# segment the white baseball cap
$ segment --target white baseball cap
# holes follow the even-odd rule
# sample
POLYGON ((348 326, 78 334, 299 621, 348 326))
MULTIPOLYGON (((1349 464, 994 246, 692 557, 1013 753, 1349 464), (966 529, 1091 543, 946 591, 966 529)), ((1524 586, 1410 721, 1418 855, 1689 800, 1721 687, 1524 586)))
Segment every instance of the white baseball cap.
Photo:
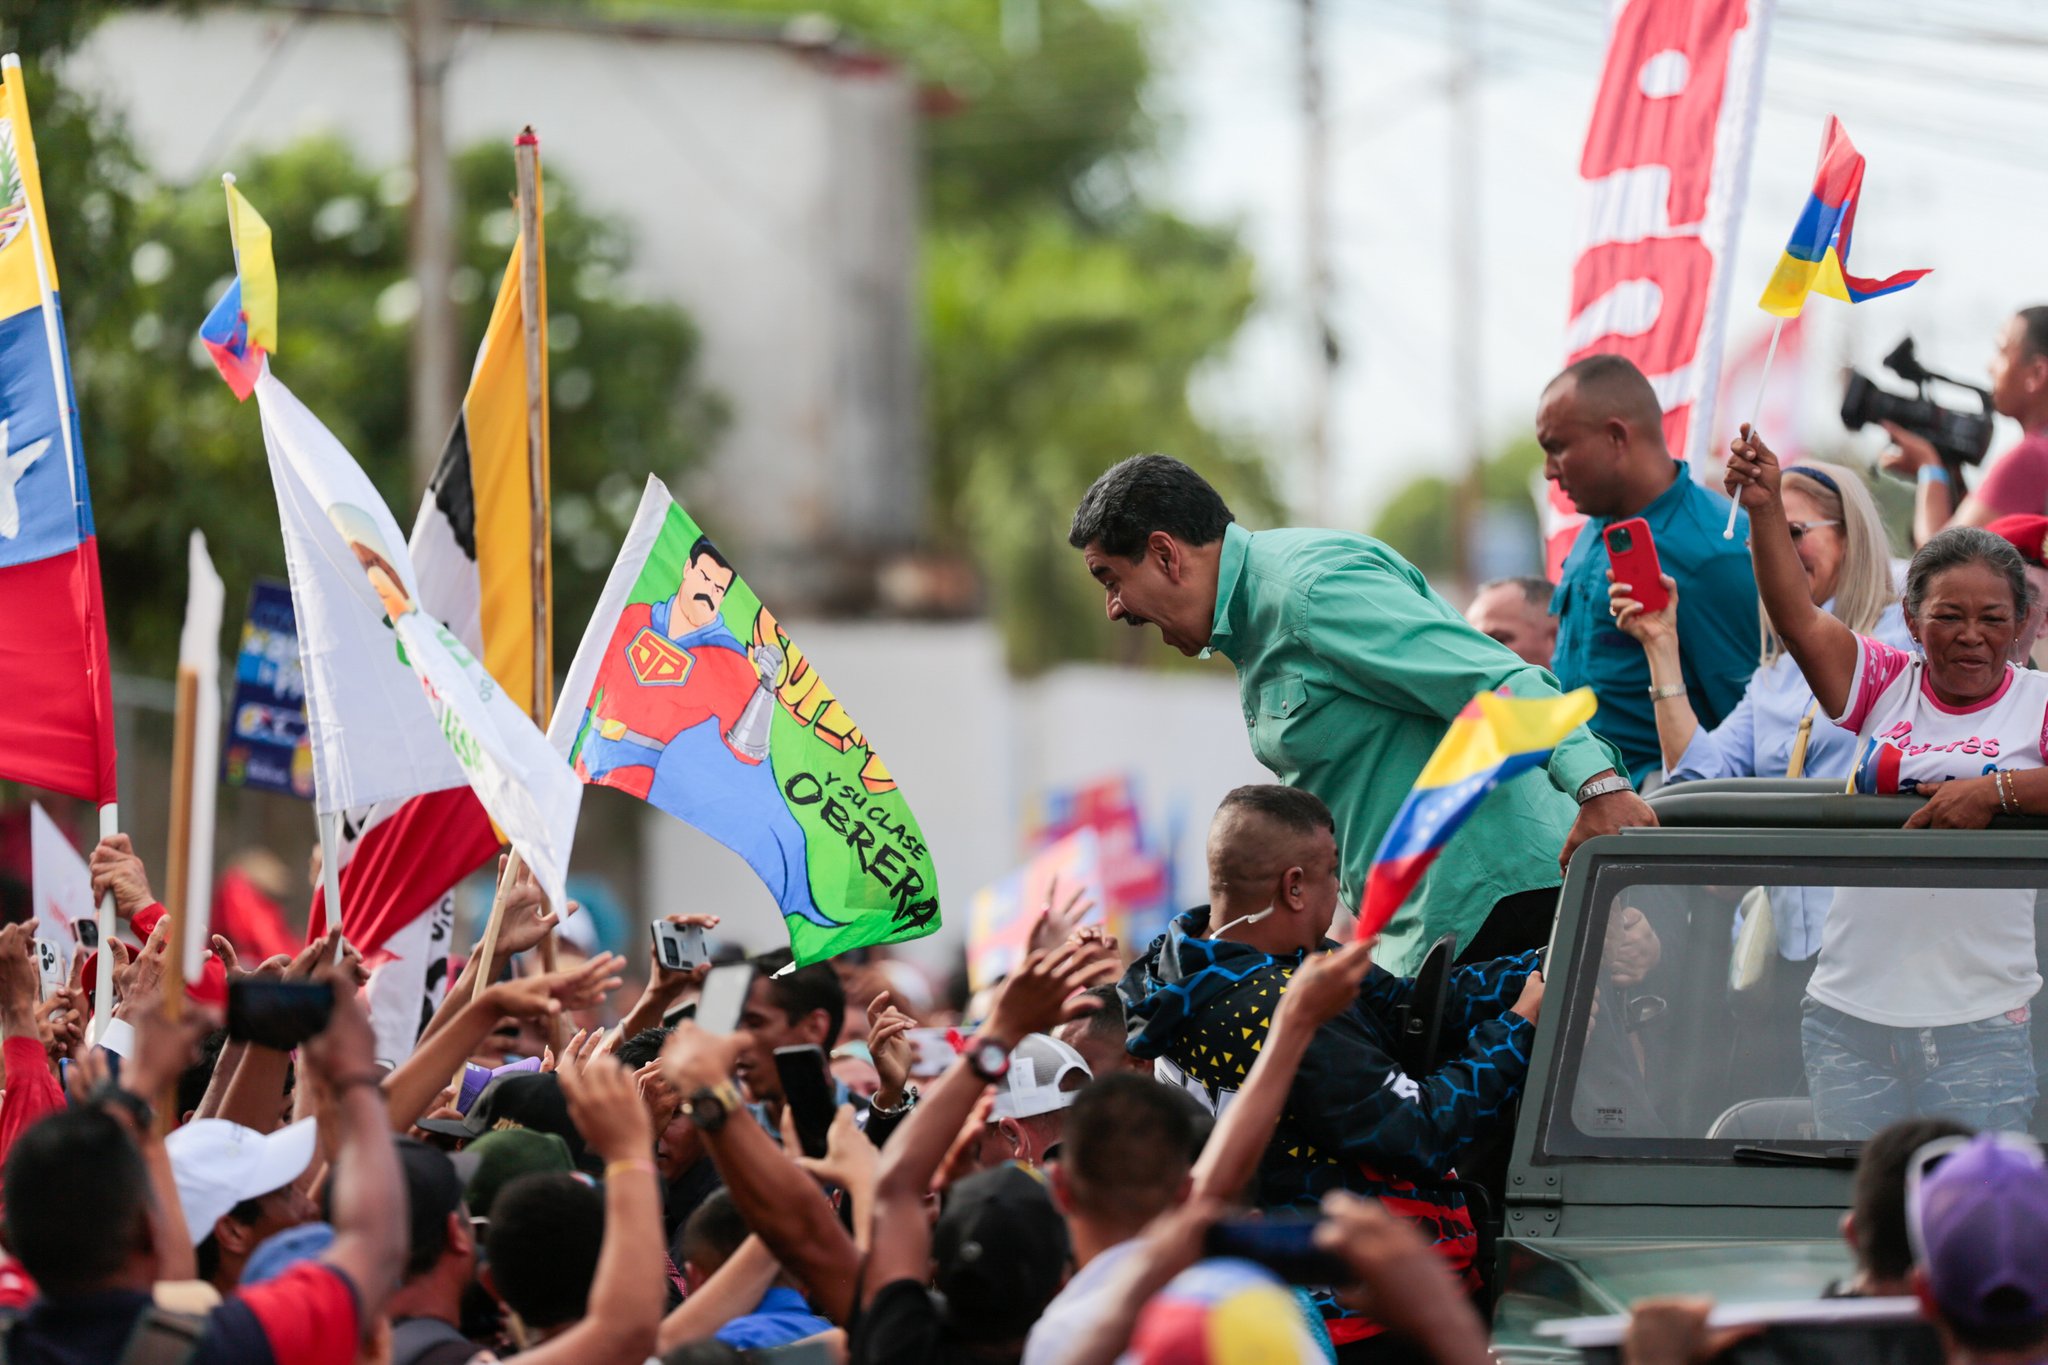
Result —
POLYGON ((316 1147, 316 1119, 306 1118, 266 1135, 227 1120, 197 1119, 170 1133, 164 1142, 192 1242, 195 1247, 213 1234, 215 1223, 241 1202, 277 1191, 293 1182, 310 1167, 316 1147))
POLYGON ((1093 1076, 1084 1059, 1074 1048, 1048 1035, 1034 1034, 1026 1036, 1011 1053, 1009 1069, 996 1095, 991 1120, 1025 1118, 1050 1113, 1071 1106, 1080 1087, 1062 1089, 1062 1082, 1077 1071, 1084 1083, 1093 1076))

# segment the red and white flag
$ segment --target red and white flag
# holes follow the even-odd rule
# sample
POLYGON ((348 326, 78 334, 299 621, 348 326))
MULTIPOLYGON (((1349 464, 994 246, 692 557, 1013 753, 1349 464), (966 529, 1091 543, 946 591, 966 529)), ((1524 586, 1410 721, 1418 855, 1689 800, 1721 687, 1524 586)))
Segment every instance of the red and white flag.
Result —
MULTIPOLYGON (((1565 347, 1568 363, 1596 353, 1616 353, 1634 361, 1658 391, 1669 449, 1701 470, 1700 456, 1715 440, 1713 414, 1733 252, 1745 191, 1774 0, 1616 0, 1605 64, 1579 169, 1585 192, 1581 251, 1575 263, 1565 347)), ((1554 579, 1584 519, 1552 485, 1544 509, 1547 566, 1554 579)))

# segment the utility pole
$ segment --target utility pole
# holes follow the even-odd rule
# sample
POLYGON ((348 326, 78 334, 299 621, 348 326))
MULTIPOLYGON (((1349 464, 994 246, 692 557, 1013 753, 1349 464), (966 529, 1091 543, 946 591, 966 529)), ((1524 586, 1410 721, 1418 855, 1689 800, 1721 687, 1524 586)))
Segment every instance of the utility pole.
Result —
POLYGON ((1484 426, 1482 408, 1482 300, 1480 268, 1482 252, 1478 110, 1478 0, 1446 0, 1452 63, 1447 89, 1450 138, 1447 162, 1451 280, 1452 371, 1452 414, 1460 449, 1462 473, 1453 497, 1453 536, 1457 576, 1470 588, 1480 580, 1476 551, 1483 509, 1484 426))
POLYGON ((410 268, 420 299, 413 332, 410 413, 410 436, 415 493, 425 490, 448 436, 459 399, 459 364, 456 314, 450 288, 454 268, 455 204, 444 117, 445 82, 452 49, 447 0, 406 0, 404 15, 411 97, 415 183, 410 226, 410 268))
POLYGON ((1309 379, 1307 451, 1309 463, 1307 521, 1334 521, 1330 436, 1330 409, 1339 349, 1330 318, 1332 278, 1328 224, 1328 173, 1329 145, 1322 65, 1320 0, 1299 0, 1302 117, 1304 128, 1303 192, 1306 301, 1314 350, 1308 369, 1309 379))

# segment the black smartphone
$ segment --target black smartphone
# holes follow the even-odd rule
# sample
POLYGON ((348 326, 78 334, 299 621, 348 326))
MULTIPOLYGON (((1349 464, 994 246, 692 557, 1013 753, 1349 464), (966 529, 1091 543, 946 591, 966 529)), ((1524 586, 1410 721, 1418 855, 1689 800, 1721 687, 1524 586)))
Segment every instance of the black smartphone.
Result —
POLYGON ((776 1049, 774 1058, 785 1101, 792 1114, 800 1146, 805 1155, 814 1159, 824 1157, 828 1149, 828 1134, 836 1112, 836 1096, 825 1053, 816 1045, 801 1045, 776 1049))
POLYGON ((249 977, 229 984, 227 1029, 230 1038, 277 1050, 289 1050, 324 1031, 335 1006, 333 986, 325 981, 291 981, 249 977))
POLYGON ((738 1027, 755 973, 755 968, 749 963, 736 963, 714 968, 708 973, 703 984, 694 1018, 697 1027, 718 1035, 729 1035, 738 1027))
POLYGON ((704 930, 700 925, 680 926, 664 921, 656 921, 651 925, 654 959, 660 967, 669 971, 681 971, 690 969, 709 961, 709 953, 705 943, 704 930))
POLYGON ((1204 1238, 1204 1256, 1245 1259, 1268 1268, 1288 1283, 1315 1286, 1342 1285, 1357 1278, 1343 1260, 1312 1245, 1317 1219, 1283 1216, 1271 1218, 1221 1222, 1212 1225, 1204 1238))

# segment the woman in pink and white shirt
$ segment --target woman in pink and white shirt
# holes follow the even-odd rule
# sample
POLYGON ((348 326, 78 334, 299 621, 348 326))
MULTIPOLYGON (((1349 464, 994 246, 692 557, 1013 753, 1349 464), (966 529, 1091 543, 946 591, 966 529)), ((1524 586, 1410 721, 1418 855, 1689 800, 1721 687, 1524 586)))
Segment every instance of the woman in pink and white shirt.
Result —
MULTIPOLYGON (((2048 674, 2015 668, 2010 660, 2030 605, 2023 560, 2007 541, 1976 528, 1953 527, 1928 540, 1909 565, 1903 608, 1918 656, 1857 634, 1812 604, 1786 521, 1776 459, 1746 426, 1732 446, 1726 485, 1750 513, 1754 570, 1767 614, 1828 716, 1858 736, 1854 789, 1870 793, 1915 792, 1928 798, 1906 827, 1983 828, 1998 812, 2048 814, 2048 674)), ((2029 1028, 2031 1000, 2042 986, 2035 943, 2035 895, 2032 889, 1955 891, 1843 887, 1827 919, 1802 1022, 1802 1047, 1821 1136, 1858 1139, 1909 1113, 1941 1113, 1974 1126, 2025 1130, 2038 1090, 2029 1028)))

